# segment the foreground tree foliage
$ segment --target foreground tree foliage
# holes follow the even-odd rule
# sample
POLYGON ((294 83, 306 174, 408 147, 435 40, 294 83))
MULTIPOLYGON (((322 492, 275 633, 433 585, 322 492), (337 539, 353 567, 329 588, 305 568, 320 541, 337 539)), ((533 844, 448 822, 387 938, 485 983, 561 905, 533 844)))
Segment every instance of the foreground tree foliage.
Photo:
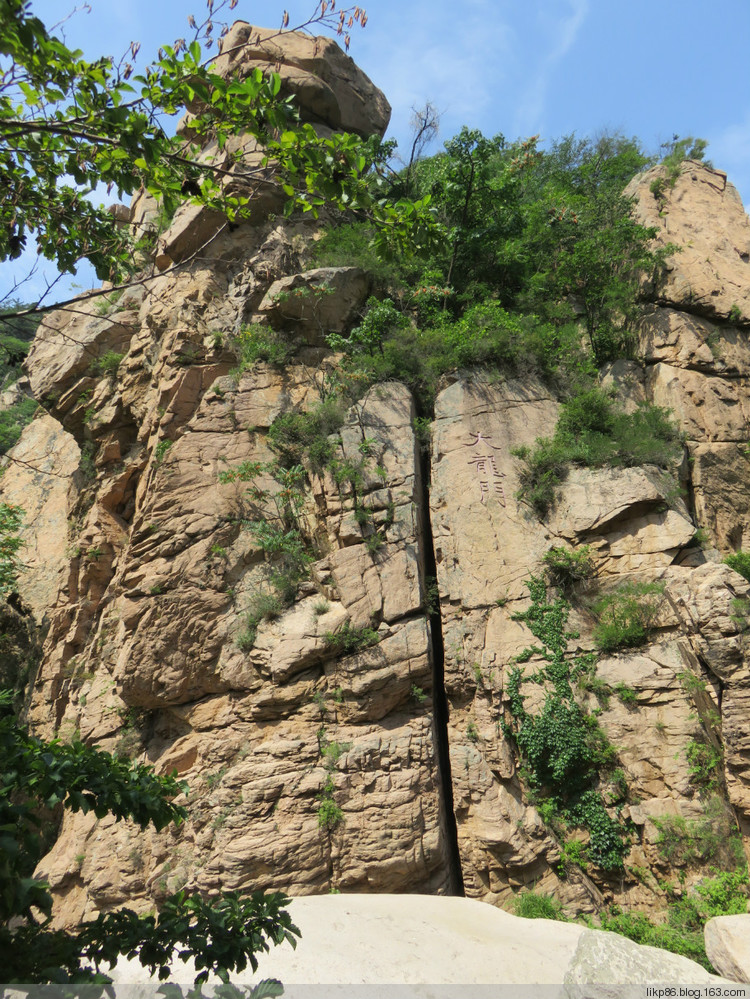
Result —
POLYGON ((64 809, 133 820, 143 829, 150 825, 158 830, 186 818, 186 809, 172 800, 187 788, 170 776, 157 776, 151 767, 91 748, 76 740, 68 744, 55 740, 47 742, 27 734, 11 710, 12 695, 4 691, 0 695, 0 756, 4 763, 0 779, 0 951, 4 956, 2 976, 5 982, 106 982, 110 979, 98 969, 104 964, 112 965, 122 956, 136 958, 161 979, 168 978, 171 961, 193 959, 198 975, 195 983, 202 984, 211 972, 226 982, 230 973, 257 968, 256 954, 286 940, 294 946, 299 932, 283 907, 289 900, 283 895, 257 892, 246 898, 234 892, 209 900, 181 891, 168 898, 157 915, 140 916, 127 909, 103 914, 71 931, 49 928, 53 900, 46 885, 32 876, 44 848, 44 833, 64 809))
MULTIPOLYGON (((360 213, 372 222, 380 246, 393 252, 432 240, 434 228, 428 198, 389 201, 379 168, 390 148, 375 137, 369 140, 342 133, 321 139, 310 125, 301 123, 291 97, 282 99, 280 75, 256 69, 246 80, 226 80, 211 70, 211 58, 205 58, 200 44, 212 45, 213 19, 223 6, 233 11, 238 0, 208 1, 208 18, 199 26, 191 16, 195 37, 160 49, 158 59, 136 76, 131 62, 105 57, 91 62, 50 33, 33 13, 31 0, 4 0, 0 6, 0 204, 0 261, 19 257, 31 234, 42 254, 62 271, 74 272, 79 260, 89 259, 101 280, 123 282, 132 270, 133 234, 87 197, 102 183, 122 197, 144 188, 159 199, 168 218, 182 201, 191 199, 224 213, 229 224, 248 216, 255 183, 272 175, 287 195, 286 213, 298 210, 315 216, 324 204, 360 213), (261 165, 247 166, 239 150, 233 164, 221 166, 201 156, 201 148, 210 140, 223 152, 229 137, 244 134, 268 151, 261 165), (188 139, 168 135, 169 120, 188 105, 194 110, 188 139), (232 185, 221 183, 231 175, 232 185)), ((367 22, 361 8, 333 12, 333 5, 321 3, 305 25, 340 28, 345 24, 367 22)), ((134 59, 139 46, 132 44, 127 58, 134 59)))

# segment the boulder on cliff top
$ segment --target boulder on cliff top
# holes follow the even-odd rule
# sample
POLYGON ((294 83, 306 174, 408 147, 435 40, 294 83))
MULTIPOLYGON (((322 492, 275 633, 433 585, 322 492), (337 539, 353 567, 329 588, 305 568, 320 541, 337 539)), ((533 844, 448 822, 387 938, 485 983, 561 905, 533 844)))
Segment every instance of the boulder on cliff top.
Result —
POLYGON ((257 27, 238 20, 223 39, 221 54, 213 65, 213 71, 224 77, 235 76, 243 80, 257 67, 279 73, 282 81, 281 96, 293 94, 302 119, 337 130, 357 133, 364 137, 374 134, 383 135, 390 121, 391 107, 384 95, 355 63, 332 39, 298 32, 285 32, 257 27))

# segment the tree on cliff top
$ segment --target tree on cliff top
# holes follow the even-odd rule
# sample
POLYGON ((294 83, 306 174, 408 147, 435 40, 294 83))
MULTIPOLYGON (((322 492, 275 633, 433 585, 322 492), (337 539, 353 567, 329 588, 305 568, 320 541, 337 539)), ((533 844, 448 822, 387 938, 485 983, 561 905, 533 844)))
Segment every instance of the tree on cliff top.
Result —
MULTIPOLYGON (((301 123, 291 98, 280 98, 280 75, 255 69, 245 80, 225 79, 213 71, 200 46, 210 47, 216 16, 224 6, 233 11, 238 0, 207 0, 208 15, 200 25, 190 16, 194 37, 160 49, 157 60, 138 75, 132 73, 137 44, 119 62, 107 56, 90 63, 51 33, 33 13, 30 0, 1 0, 0 15, 0 261, 19 257, 31 233, 41 254, 69 273, 84 257, 92 263, 100 280, 123 282, 132 269, 133 239, 130 230, 89 198, 100 183, 124 196, 143 188, 158 197, 168 217, 180 202, 191 199, 223 212, 230 224, 250 214, 249 187, 270 167, 287 195, 286 212, 297 210, 315 215, 326 204, 362 214, 374 221, 382 247, 400 249, 431 232, 430 198, 391 203, 377 183, 378 171, 371 169, 385 158, 387 150, 376 136, 368 140, 340 133, 321 139, 310 125, 301 123), (268 153, 262 164, 251 166, 238 160, 224 168, 200 158, 201 149, 210 139, 223 151, 229 138, 240 133, 256 140, 268 153), (168 135, 168 120, 187 105, 198 109, 191 118, 189 138, 176 138, 168 135), (233 186, 222 183, 232 173, 233 186)), ((305 24, 332 28, 342 35, 353 23, 366 24, 366 13, 358 7, 337 11, 334 2, 321 2, 305 24)))

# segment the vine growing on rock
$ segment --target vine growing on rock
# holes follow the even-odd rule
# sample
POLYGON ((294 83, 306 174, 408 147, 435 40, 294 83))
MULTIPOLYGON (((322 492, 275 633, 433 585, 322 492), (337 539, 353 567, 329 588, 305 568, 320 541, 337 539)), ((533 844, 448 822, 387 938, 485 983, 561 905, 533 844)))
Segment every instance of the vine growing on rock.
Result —
POLYGON ((511 721, 505 723, 505 734, 515 741, 525 768, 525 776, 532 796, 546 821, 585 829, 590 834, 584 857, 608 872, 622 869, 624 856, 628 849, 625 826, 609 814, 599 787, 602 772, 614 766, 616 753, 594 716, 588 714, 576 698, 574 684, 595 670, 595 658, 592 654, 572 655, 568 652, 569 641, 577 637, 576 632, 566 630, 570 606, 562 596, 548 601, 546 581, 534 575, 526 583, 532 602, 526 610, 512 616, 526 625, 540 644, 527 647, 516 657, 516 664, 529 663, 535 656, 542 660, 539 667, 532 675, 525 675, 519 664, 511 668, 506 688, 511 721), (529 681, 545 687, 545 697, 542 709, 534 713, 527 711, 521 689, 529 681))

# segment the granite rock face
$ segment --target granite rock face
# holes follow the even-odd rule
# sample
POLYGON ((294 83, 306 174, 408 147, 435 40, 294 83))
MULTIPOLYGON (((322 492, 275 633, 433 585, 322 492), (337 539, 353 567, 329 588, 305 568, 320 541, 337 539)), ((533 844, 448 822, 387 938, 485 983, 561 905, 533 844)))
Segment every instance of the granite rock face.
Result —
MULTIPOLYGON (((742 717, 750 678, 733 601, 746 599, 749 585, 724 565, 707 563, 693 567, 677 565, 696 529, 684 502, 674 495, 674 482, 656 469, 572 470, 550 517, 541 523, 519 496, 519 462, 512 449, 531 443, 554 423, 556 405, 538 385, 508 381, 498 385, 477 372, 452 384, 438 397, 433 430, 431 508, 443 627, 446 692, 450 707, 449 736, 454 802, 464 885, 468 895, 504 904, 523 885, 554 894, 575 910, 594 910, 615 898, 648 906, 650 893, 634 878, 618 890, 578 869, 567 870, 559 844, 528 797, 513 747, 504 734, 509 719, 509 676, 535 638, 515 616, 528 606, 528 578, 543 573, 542 557, 552 547, 590 546, 601 588, 627 580, 657 581, 664 590, 654 642, 640 650, 599 657, 596 678, 612 696, 581 695, 581 702, 599 713, 599 722, 618 752, 618 765, 630 788, 629 817, 638 833, 625 864, 660 869, 660 830, 650 817, 669 815, 700 821, 704 806, 688 765, 689 746, 716 738, 720 687, 727 788, 731 805, 744 832, 748 785, 742 717), (626 700, 613 694, 619 690, 632 692, 626 700)), ((574 606, 571 622, 579 634, 569 642, 570 654, 590 652, 593 619, 585 601, 574 606)), ((541 663, 538 648, 523 669, 531 676, 541 663)), ((524 694, 535 701, 534 687, 524 687, 524 694)), ((732 808, 717 823, 731 820, 732 808)))
POLYGON ((641 224, 658 228, 657 240, 664 246, 671 244, 680 249, 668 261, 666 281, 656 290, 657 297, 684 312, 732 322, 747 323, 750 319, 750 223, 738 192, 722 171, 711 169, 699 161, 683 161, 675 177, 671 178, 664 166, 658 166, 635 178, 626 189, 625 194, 636 199, 635 217, 641 224))
MULTIPOLYGON (((750 846, 750 672, 747 651, 750 585, 720 560, 750 542, 748 463, 746 220, 720 174, 691 163, 656 203, 648 173, 631 187, 642 219, 659 227, 664 243, 711 230, 700 254, 678 253, 642 322, 638 359, 613 363, 602 375, 629 410, 645 400, 672 409, 685 435, 684 459, 671 468, 571 469, 547 518, 538 519, 521 488, 522 461, 513 451, 553 432, 560 405, 548 387, 479 370, 452 372, 437 395, 428 456, 412 395, 397 381, 373 386, 354 403, 337 393, 338 358, 325 346, 328 332, 346 334, 357 322, 372 282, 359 268, 313 268, 310 253, 319 224, 268 218, 274 185, 256 191, 258 214, 235 231, 185 205, 152 251, 147 280, 118 299, 47 317, 29 353, 29 381, 48 412, 27 427, 0 485, 0 497, 29 511, 21 591, 48 632, 29 706, 29 721, 42 736, 80 734, 84 741, 144 760, 189 782, 188 821, 159 835, 105 819, 70 814, 40 867, 58 898, 57 919, 68 924, 124 903, 145 912, 174 889, 280 888, 296 896, 339 892, 395 895, 465 893, 472 899, 507 908, 521 889, 555 895, 569 915, 598 912, 611 902, 656 914, 667 904, 663 881, 683 874, 687 892, 718 863, 736 863, 735 844, 750 846), (589 834, 564 829, 532 789, 509 732, 517 670, 530 711, 544 704, 544 652, 522 618, 549 549, 589 547, 595 577, 574 592, 565 637, 568 655, 587 663, 572 694, 615 748, 597 786, 607 815, 627 828, 626 867, 615 875, 576 860, 589 834), (636 648, 595 651, 596 598, 625 583, 653 587, 649 638, 636 648), (286 346, 283 361, 242 360, 248 332, 286 346), (715 255, 713 295, 701 261, 715 255)), ((241 72, 282 63, 284 80, 316 127, 381 131, 388 104, 329 42, 286 35, 283 41, 240 23, 226 37, 220 65, 241 72)), ((555 928, 579 954, 561 958, 571 983, 588 981, 607 953, 619 969, 634 960, 631 944, 570 926, 555 928)), ((148 227, 156 208, 142 195, 131 205, 131 222, 148 227)))
POLYGON ((651 293, 658 303, 642 324, 640 347, 647 395, 653 402, 673 409, 687 438, 688 455, 691 466, 690 482, 696 519, 723 555, 747 546, 750 521, 747 496, 742 484, 747 478, 749 456, 745 453, 748 355, 747 324, 750 320, 750 224, 738 193, 724 174, 693 161, 685 162, 671 187, 663 167, 655 167, 632 181, 625 193, 635 198, 635 218, 658 230, 657 243, 677 245, 678 251, 668 257, 666 279, 651 293))
POLYGON ((706 951, 710 961, 721 974, 733 981, 747 983, 750 979, 750 915, 738 913, 738 915, 715 917, 707 922, 704 932, 706 951))
POLYGON ((316 268, 314 270, 278 279, 272 284, 258 308, 258 313, 276 329, 292 329, 298 337, 300 332, 311 345, 326 347, 325 337, 331 333, 341 333, 351 328, 359 317, 371 290, 372 281, 367 273, 356 267, 316 268))
POLYGON ((282 82, 282 94, 293 94, 303 119, 336 130, 357 133, 364 137, 384 134, 390 120, 391 108, 384 95, 340 48, 332 39, 322 36, 315 37, 300 33, 284 33, 256 27, 244 22, 236 22, 222 41, 221 55, 214 64, 214 72, 243 79, 257 68, 279 72, 282 82))
POLYGON ((258 595, 274 598, 267 559, 244 524, 253 516, 246 483, 220 481, 220 473, 246 463, 271 461, 264 432, 293 399, 310 406, 315 402, 317 367, 297 364, 280 373, 261 366, 232 383, 199 381, 186 396, 196 407, 167 447, 135 452, 130 477, 137 477, 131 521, 112 514, 96 499, 86 519, 85 541, 51 621, 47 652, 36 686, 32 714, 43 729, 54 704, 58 723, 105 747, 144 755, 164 773, 174 768, 191 784, 190 819, 179 830, 152 837, 146 850, 132 827, 71 817, 43 867, 53 887, 65 893, 64 916, 76 919, 104 906, 156 897, 183 884, 203 890, 264 884, 301 894, 329 889, 441 891, 448 879, 431 705, 430 637, 424 615, 423 538, 419 512, 420 486, 409 393, 398 383, 373 391, 349 412, 338 443, 341 463, 361 459, 364 440, 369 457, 357 494, 313 473, 305 516, 318 553, 311 575, 288 610, 277 600, 271 619, 260 621, 250 650, 241 639, 258 595), (336 636, 364 630, 376 645, 340 651, 336 636), (321 824, 324 800, 340 812, 334 829, 321 824), (362 507, 369 513, 363 526, 353 515, 362 507))
POLYGON ((23 508, 24 515, 21 533, 23 541, 20 587, 24 600, 32 609, 35 619, 41 623, 57 600, 59 589, 69 564, 69 522, 82 482, 79 473, 80 449, 74 438, 52 417, 42 413, 24 431, 23 438, 13 450, 13 458, 4 470, 2 478, 2 501, 23 508))

